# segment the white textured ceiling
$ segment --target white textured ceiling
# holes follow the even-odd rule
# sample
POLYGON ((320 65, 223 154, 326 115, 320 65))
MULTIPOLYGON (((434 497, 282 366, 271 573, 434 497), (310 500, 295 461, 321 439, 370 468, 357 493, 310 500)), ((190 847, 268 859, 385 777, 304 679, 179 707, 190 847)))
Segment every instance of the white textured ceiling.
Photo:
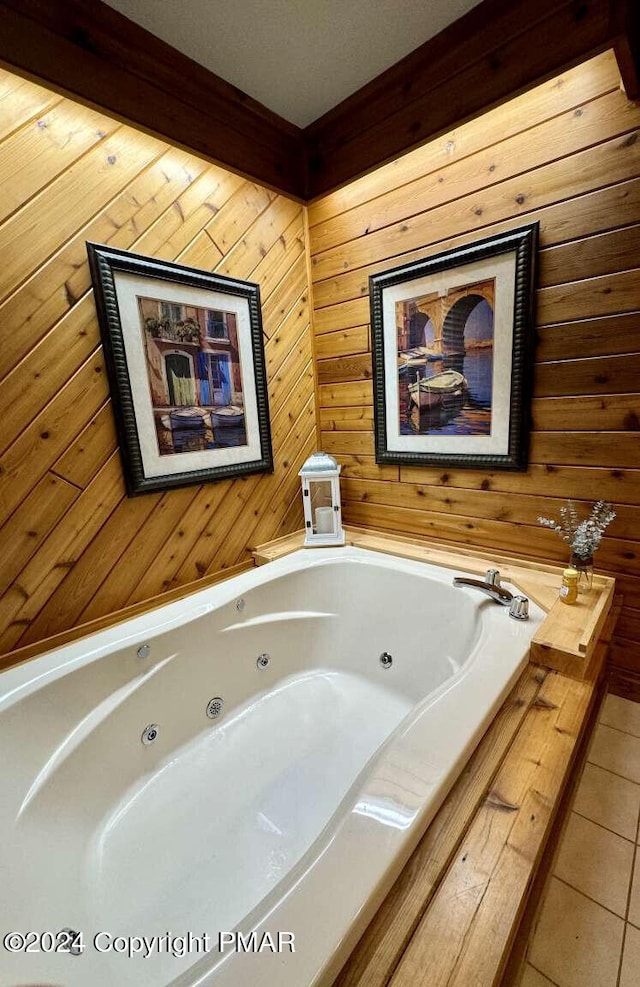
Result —
POLYGON ((304 127, 476 5, 480 0, 105 0, 112 7, 295 124, 304 127))

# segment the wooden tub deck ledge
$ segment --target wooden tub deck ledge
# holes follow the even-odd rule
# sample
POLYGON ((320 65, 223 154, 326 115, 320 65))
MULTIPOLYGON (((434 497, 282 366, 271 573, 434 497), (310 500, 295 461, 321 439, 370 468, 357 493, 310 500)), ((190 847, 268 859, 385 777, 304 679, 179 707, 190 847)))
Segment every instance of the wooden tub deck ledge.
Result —
MULTIPOLYGON (((581 754, 603 694, 607 651, 620 608, 614 600, 614 579, 596 575, 591 592, 571 607, 558 600, 562 568, 517 560, 501 555, 484 556, 454 546, 420 542, 362 529, 347 528, 347 544, 422 560, 482 575, 487 568, 499 566, 504 580, 513 583, 549 614, 531 644, 530 661, 335 980, 332 987, 503 987, 512 982, 506 970, 521 920, 573 768, 581 754)), ((263 564, 302 547, 303 533, 296 533, 254 549, 255 564, 263 564)))

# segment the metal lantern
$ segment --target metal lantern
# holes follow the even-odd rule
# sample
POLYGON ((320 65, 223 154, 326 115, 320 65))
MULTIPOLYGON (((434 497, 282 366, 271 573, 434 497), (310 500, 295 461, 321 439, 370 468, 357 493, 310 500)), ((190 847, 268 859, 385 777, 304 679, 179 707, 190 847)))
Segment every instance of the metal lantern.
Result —
POLYGON ((304 464, 298 474, 302 480, 302 489, 305 525, 305 546, 328 546, 345 544, 345 535, 342 527, 339 480, 339 476, 341 468, 333 457, 321 452, 316 452, 304 464))

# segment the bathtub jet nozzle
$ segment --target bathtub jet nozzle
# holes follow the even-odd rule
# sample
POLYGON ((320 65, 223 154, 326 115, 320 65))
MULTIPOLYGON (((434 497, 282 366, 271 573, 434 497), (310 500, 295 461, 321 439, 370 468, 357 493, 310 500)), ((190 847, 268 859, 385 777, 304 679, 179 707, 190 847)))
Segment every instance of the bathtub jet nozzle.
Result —
POLYGON ((159 734, 159 726, 156 724, 149 724, 143 731, 141 737, 141 741, 143 745, 150 745, 156 740, 159 734))
POLYGON ((214 719, 221 715, 225 701, 220 697, 213 697, 208 703, 206 707, 206 714, 210 719, 214 719))

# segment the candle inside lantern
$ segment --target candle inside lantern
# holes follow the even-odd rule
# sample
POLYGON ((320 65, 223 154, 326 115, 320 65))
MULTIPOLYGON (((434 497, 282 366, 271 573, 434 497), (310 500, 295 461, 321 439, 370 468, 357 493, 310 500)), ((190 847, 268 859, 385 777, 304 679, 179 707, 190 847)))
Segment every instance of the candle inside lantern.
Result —
POLYGON ((322 452, 318 452, 310 456, 299 471, 299 475, 302 479, 302 495, 304 518, 304 541, 305 547, 337 545, 345 545, 345 536, 341 522, 339 478, 341 468, 334 458, 322 452))
POLYGON ((334 529, 333 517, 334 511, 332 507, 318 507, 315 511, 315 532, 319 534, 329 534, 333 533, 334 529))

